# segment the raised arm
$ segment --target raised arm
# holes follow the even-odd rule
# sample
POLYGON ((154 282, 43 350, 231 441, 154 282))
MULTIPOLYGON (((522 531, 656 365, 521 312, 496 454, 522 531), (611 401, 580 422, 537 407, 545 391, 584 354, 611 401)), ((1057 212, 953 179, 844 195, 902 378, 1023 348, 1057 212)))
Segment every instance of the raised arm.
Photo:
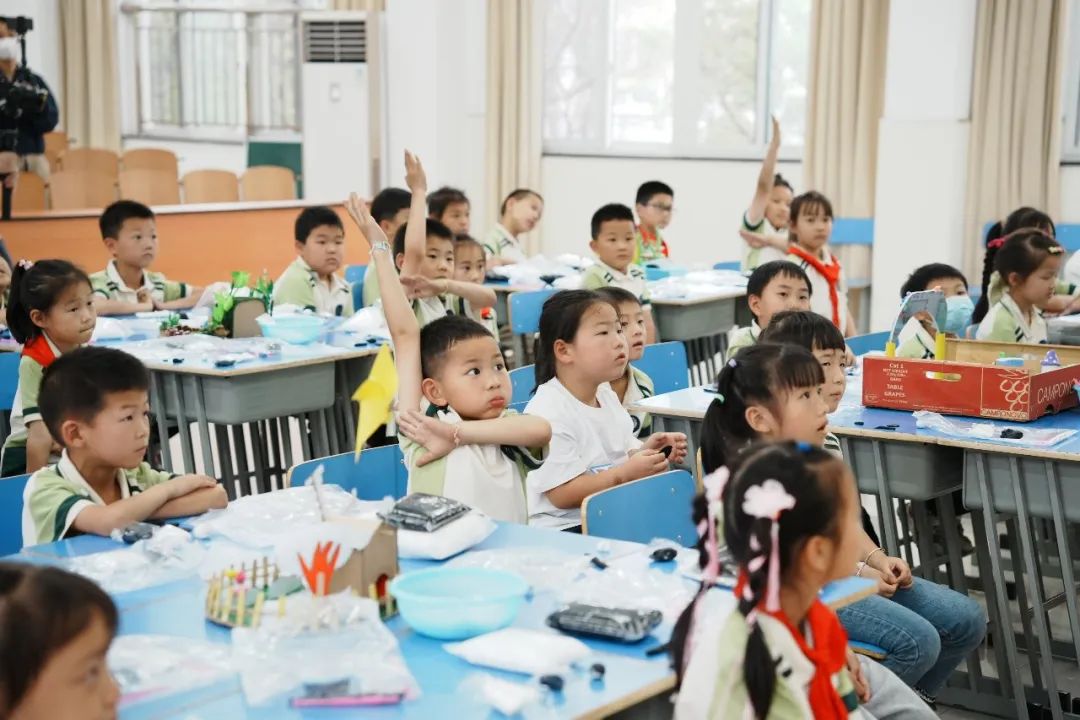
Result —
POLYGON ((758 178, 754 195, 746 216, 746 223, 752 227, 757 225, 764 217, 764 212, 774 183, 776 162, 781 141, 780 125, 774 115, 772 119, 772 136, 758 178))
MULTIPOLYGON (((394 345, 395 362, 398 376, 398 412, 419 409, 421 396, 420 329, 411 305, 406 296, 394 267, 390 248, 383 230, 371 215, 365 202, 353 192, 345 204, 350 216, 370 246, 371 263, 375 265, 383 310, 394 345)), ((413 221, 410 215, 410 228, 413 221)))
POLYGON ((405 275, 412 275, 418 273, 426 250, 426 231, 427 209, 426 201, 427 187, 426 174, 419 159, 406 149, 405 154, 406 183, 411 193, 411 201, 406 229, 404 261, 400 272, 405 275))

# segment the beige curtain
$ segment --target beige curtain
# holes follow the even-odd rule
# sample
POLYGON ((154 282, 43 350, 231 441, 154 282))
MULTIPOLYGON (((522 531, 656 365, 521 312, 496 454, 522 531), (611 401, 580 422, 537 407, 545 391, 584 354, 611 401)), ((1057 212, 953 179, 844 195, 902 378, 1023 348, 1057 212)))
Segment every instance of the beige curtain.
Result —
MULTIPOLYGON (((534 0, 496 0, 487 4, 487 58, 485 167, 487 206, 497 209, 506 194, 518 187, 539 189, 541 149, 541 87, 539 51, 538 43, 534 42, 534 0)), ((536 238, 527 238, 529 253, 538 251, 536 238)))
MULTIPOLYGON (((803 168, 803 187, 823 192, 832 202, 837 216, 855 218, 873 217, 875 190, 877 135, 878 124, 883 111, 889 5, 887 0, 868 2, 857 0, 815 0, 812 13, 809 88, 806 141, 803 168)), ((867 246, 848 246, 836 249, 850 279, 870 278, 870 254, 867 246)))
POLYGON ((116 48, 116 19, 113 0, 59 0, 62 40, 62 60, 64 71, 64 93, 60 103, 64 130, 82 146, 120 150, 120 110, 116 48))
POLYGON ((964 269, 973 283, 981 279, 983 250, 982 227, 988 221, 1000 219, 1019 206, 1032 205, 1056 217, 1060 200, 1059 179, 1061 121, 1060 90, 1064 67, 1065 3, 1060 0, 981 0, 978 5, 975 45, 965 218, 964 269))

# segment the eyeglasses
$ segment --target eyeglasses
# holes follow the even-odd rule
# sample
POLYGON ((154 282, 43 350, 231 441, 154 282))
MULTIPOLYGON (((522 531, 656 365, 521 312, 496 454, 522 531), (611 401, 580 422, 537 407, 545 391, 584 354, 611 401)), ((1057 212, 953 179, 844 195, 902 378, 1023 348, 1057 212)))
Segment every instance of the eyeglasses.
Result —
POLYGON ((649 203, 647 206, 648 207, 656 209, 664 213, 670 213, 674 211, 674 205, 664 204, 649 203))

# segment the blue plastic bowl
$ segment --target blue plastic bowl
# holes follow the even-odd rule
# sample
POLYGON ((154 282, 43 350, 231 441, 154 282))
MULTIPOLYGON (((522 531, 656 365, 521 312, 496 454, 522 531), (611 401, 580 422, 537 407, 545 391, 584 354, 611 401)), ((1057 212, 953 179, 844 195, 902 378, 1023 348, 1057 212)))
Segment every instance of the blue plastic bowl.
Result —
POLYGON ((505 571, 480 568, 435 568, 411 572, 397 577, 390 583, 389 590, 396 600, 400 612, 406 623, 418 633, 441 640, 461 640, 506 627, 513 622, 529 590, 529 585, 521 576, 505 571))
POLYGON ((326 319, 310 315, 280 315, 275 317, 259 318, 258 323, 264 337, 278 339, 289 344, 309 344, 317 341, 324 332, 327 326, 326 319))

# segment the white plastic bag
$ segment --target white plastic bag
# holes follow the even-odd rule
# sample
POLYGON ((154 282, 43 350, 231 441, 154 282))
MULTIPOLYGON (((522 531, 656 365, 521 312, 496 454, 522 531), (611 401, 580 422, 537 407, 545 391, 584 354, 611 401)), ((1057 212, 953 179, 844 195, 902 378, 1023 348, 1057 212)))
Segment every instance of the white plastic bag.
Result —
POLYGON ((476 511, 472 512, 432 532, 411 531, 399 529, 397 539, 399 557, 403 559, 423 559, 442 560, 458 554, 480 543, 492 534, 497 528, 496 523, 486 516, 476 511))
POLYGON ((149 635, 121 635, 114 639, 108 653, 108 666, 120 689, 122 696, 121 702, 125 705, 208 685, 236 673, 228 646, 187 638, 181 639, 171 636, 149 635))
POLYGON ((510 627, 475 637, 459 643, 450 643, 443 646, 446 651, 472 664, 512 672, 536 675, 565 672, 572 664, 581 661, 590 655, 590 649, 579 640, 557 633, 510 627))
POLYGON ((1035 428, 1023 425, 1006 428, 994 423, 947 418, 939 413, 920 410, 913 412, 917 427, 932 429, 949 436, 1007 444, 1040 447, 1051 447, 1076 434, 1076 430, 1060 428, 1035 428), (1022 437, 1016 438, 1002 437, 1002 431, 1009 429, 1022 433, 1022 437))

